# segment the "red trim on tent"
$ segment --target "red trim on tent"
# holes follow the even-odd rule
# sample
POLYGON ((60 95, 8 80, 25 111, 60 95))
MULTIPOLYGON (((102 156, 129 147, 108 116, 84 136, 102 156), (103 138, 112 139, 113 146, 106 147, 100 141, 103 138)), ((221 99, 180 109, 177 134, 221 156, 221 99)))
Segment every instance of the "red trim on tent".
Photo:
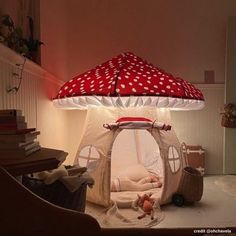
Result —
POLYGON ((141 117, 123 117, 119 118, 116 122, 130 122, 131 120, 131 122, 135 121, 150 122, 152 123, 153 121, 147 118, 141 117))

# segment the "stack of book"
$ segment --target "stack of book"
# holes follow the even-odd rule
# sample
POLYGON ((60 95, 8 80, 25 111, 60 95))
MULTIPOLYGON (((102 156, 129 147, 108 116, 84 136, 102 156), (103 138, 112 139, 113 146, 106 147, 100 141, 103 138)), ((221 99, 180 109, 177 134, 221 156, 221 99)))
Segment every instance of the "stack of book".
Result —
POLYGON ((37 136, 41 133, 34 128, 27 128, 27 124, 21 110, 8 109, 6 110, 0 110, 0 159, 17 159, 26 157, 31 154, 39 150, 40 149, 40 145, 38 141, 36 141, 37 136))

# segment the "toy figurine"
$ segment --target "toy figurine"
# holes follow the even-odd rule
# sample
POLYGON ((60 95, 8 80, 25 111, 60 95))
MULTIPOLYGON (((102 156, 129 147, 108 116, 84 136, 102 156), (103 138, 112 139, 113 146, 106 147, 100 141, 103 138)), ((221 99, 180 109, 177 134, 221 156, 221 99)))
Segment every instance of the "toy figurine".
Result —
POLYGON ((153 207, 154 203, 154 199, 152 197, 151 199, 152 193, 148 193, 150 194, 145 194, 141 196, 139 194, 138 196, 138 200, 137 198, 135 205, 136 203, 136 206, 141 208, 142 209, 144 213, 142 215, 138 216, 138 219, 142 219, 143 218, 147 215, 150 215, 151 216, 151 220, 155 219, 154 218, 154 211, 153 207))

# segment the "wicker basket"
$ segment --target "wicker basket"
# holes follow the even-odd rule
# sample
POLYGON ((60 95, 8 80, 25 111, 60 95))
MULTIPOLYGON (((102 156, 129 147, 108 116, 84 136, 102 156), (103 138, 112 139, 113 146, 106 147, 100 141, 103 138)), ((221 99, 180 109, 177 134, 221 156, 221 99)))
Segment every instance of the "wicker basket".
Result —
POLYGON ((223 127, 232 128, 236 128, 236 116, 233 116, 229 117, 224 114, 222 116, 221 124, 223 127))
POLYGON ((184 168, 183 171, 180 182, 178 192, 179 194, 183 195, 184 198, 186 202, 191 202, 200 201, 202 197, 203 191, 203 177, 199 171, 189 166, 188 166, 184 168))

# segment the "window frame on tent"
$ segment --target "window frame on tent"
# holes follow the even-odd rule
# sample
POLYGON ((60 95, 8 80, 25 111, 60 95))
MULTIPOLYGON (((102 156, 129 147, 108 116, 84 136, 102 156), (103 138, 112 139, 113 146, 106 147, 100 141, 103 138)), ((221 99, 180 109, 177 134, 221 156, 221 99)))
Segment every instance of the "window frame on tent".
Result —
POLYGON ((168 154, 167 158, 170 169, 172 173, 177 173, 179 171, 181 164, 180 158, 180 154, 176 148, 176 147, 172 145, 170 146, 169 146, 168 150, 168 154), (172 158, 170 158, 170 153, 172 153, 172 158), (177 154, 177 156, 176 158, 174 153, 178 153, 177 154), (178 163, 178 165, 175 164, 178 163), (177 168, 175 167, 178 166, 177 168), (174 151, 175 149, 175 152, 174 151))
POLYGON ((93 145, 87 145, 85 146, 81 149, 79 154, 78 156, 78 160, 79 166, 84 167, 86 167, 89 172, 91 172, 95 170, 96 170, 97 166, 99 165, 100 159, 101 159, 100 154, 96 147, 93 145), (96 161, 96 166, 90 169, 88 165, 92 163, 93 162, 96 161), (81 152, 87 151, 86 150, 88 147, 88 156, 84 155, 81 155, 81 152), (81 165, 80 159, 81 161, 81 159, 86 160, 86 164, 85 165, 81 165), (97 157, 93 157, 91 156, 92 152, 94 155, 95 151, 97 153, 97 157), (92 151, 93 149, 93 152, 92 151))

